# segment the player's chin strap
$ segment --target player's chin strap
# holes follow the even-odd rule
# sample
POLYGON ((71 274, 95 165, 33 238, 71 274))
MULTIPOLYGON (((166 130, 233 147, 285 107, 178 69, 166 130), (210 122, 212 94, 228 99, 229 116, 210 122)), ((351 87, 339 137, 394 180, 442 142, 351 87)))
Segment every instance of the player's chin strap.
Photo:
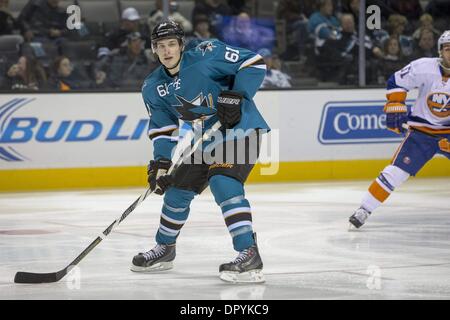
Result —
POLYGON ((182 56, 182 52, 180 55, 180 57, 178 61, 175 66, 174 66, 170 68, 168 68, 164 66, 165 69, 168 70, 172 70, 176 68, 177 68, 181 61, 182 56))
POLYGON ((443 60, 442 55, 441 55, 439 60, 439 64, 446 72, 450 72, 450 68, 445 66, 444 67, 443 60))

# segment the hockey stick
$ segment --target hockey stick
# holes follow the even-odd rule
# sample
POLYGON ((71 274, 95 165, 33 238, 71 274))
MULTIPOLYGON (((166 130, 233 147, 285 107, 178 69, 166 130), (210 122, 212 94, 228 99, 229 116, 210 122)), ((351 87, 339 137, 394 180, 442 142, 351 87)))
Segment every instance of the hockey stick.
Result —
MULTIPOLYGON (((110 234, 113 229, 117 226, 141 203, 153 192, 149 187, 145 192, 128 207, 122 214, 122 215, 112 222, 96 239, 65 268, 59 271, 50 273, 17 272, 14 279, 14 283, 52 283, 60 280, 71 271, 71 269, 75 266, 84 258, 106 237, 110 234)), ((182 163, 184 159, 191 156, 202 142, 209 139, 213 133, 214 133, 221 127, 221 123, 218 120, 211 128, 203 134, 202 138, 196 141, 186 157, 180 156, 175 163, 172 164, 167 173, 170 174, 182 163)))

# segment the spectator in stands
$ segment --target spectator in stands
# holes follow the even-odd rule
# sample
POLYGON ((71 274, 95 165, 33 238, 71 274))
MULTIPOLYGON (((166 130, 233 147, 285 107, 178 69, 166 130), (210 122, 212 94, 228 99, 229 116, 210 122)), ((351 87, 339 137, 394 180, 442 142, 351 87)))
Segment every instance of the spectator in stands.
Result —
POLYGON ((308 29, 308 19, 304 11, 304 3, 296 0, 281 0, 278 5, 276 15, 277 19, 286 21, 285 35, 286 33, 286 50, 282 55, 283 60, 298 60, 300 56, 304 56, 306 44, 309 38, 308 29))
POLYGON ((309 18, 311 15, 319 9, 319 5, 317 0, 302 0, 301 3, 302 7, 302 11, 305 15, 305 16, 309 18))
MULTIPOLYGON (((341 29, 341 37, 337 41, 337 46, 338 46, 342 56, 351 56, 352 60, 356 61, 359 50, 358 48, 359 44, 358 38, 359 40, 358 32, 356 28, 356 23, 352 14, 343 14, 340 19, 341 29)), ((375 45, 369 35, 365 34, 365 41, 364 45, 367 51, 366 58, 369 58, 373 56, 379 58, 383 58, 383 53, 381 49, 375 45)))
POLYGON ((430 29, 422 29, 421 31, 419 40, 417 45, 412 56, 412 60, 413 60, 425 57, 435 57, 437 53, 437 49, 436 45, 435 36, 432 30, 430 29))
POLYGON ((34 41, 43 42, 51 40, 58 40, 68 36, 70 32, 68 28, 66 28, 66 23, 68 16, 65 9, 59 6, 61 0, 30 0, 22 10, 18 18, 18 20, 21 26, 23 35, 26 41, 34 41))
POLYGON ((295 0, 280 0, 277 7, 277 11, 276 15, 277 19, 282 19, 286 20, 287 25, 294 23, 299 20, 304 21, 302 20, 307 20, 307 16, 303 13, 303 9, 302 2, 295 0))
POLYGON ((232 19, 228 26, 224 28, 223 36, 224 40, 227 44, 248 49, 255 52, 264 47, 273 48, 275 41, 275 31, 266 27, 254 24, 248 13, 242 12, 237 16, 232 18, 232 19))
POLYGON ((448 0, 430 0, 426 6, 425 11, 431 15, 434 18, 436 27, 441 30, 445 30, 450 28, 450 5, 448 0))
POLYGON ((212 38, 216 37, 215 36, 211 31, 210 23, 208 18, 205 16, 198 15, 195 21, 194 22, 194 33, 193 35, 197 38, 202 40, 206 40, 212 38))
POLYGON ((108 88, 106 78, 107 78, 107 74, 105 70, 98 68, 97 67, 94 71, 94 75, 95 79, 94 80, 95 82, 94 87, 97 88, 104 89, 108 88))
POLYGON ((391 0, 366 0, 366 7, 368 7, 372 5, 376 5, 379 9, 380 7, 381 14, 381 18, 383 22, 387 21, 388 17, 391 15, 396 13, 391 7, 388 2, 391 0))
POLYGON ((398 70, 402 69, 405 65, 406 61, 402 53, 402 50, 398 38, 394 37, 391 37, 385 41, 384 51, 384 55, 380 62, 379 67, 379 72, 380 72, 378 80, 379 84, 384 84, 391 75, 398 70))
POLYGON ((339 32, 340 24, 337 18, 333 14, 333 4, 332 0, 319 0, 319 10, 312 14, 308 22, 308 29, 310 33, 315 39, 315 49, 316 55, 320 55, 320 51, 325 44, 327 40, 337 40, 340 36, 339 32))
POLYGON ((41 89, 46 88, 47 82, 47 78, 44 70, 39 61, 32 57, 28 56, 21 56, 16 63, 11 66, 7 72, 7 77, 9 81, 8 88, 14 90, 37 90, 41 89))
POLYGON ((81 72, 80 72, 79 68, 75 67, 68 57, 64 56, 60 56, 55 59, 52 68, 52 73, 50 78, 49 83, 50 88, 55 89, 59 91, 69 91, 74 90, 87 89, 92 88, 92 84, 90 80, 81 72))
POLYGON ((212 33, 210 29, 210 25, 209 20, 206 16, 198 15, 195 21, 194 22, 194 28, 193 37, 202 41, 210 39, 215 37, 212 33))
POLYGON ((200 15, 207 16, 210 22, 211 29, 214 34, 221 38, 224 17, 231 16, 232 12, 231 8, 222 0, 199 0, 194 7, 191 21, 195 21, 197 16, 200 15))
POLYGON ((342 13, 345 14, 350 14, 352 15, 356 25, 358 25, 359 17, 359 12, 360 0, 344 0, 343 2, 342 9, 342 13))
POLYGON ((291 88, 292 86, 290 82, 291 81, 291 77, 285 73, 281 71, 281 62, 277 55, 272 54, 270 50, 266 48, 262 48, 257 52, 264 58, 267 68, 266 75, 261 85, 261 88, 291 88))
POLYGON ((1 57, 0 58, 0 91, 10 89, 9 87, 9 83, 8 78, 6 73, 7 69, 7 61, 5 58, 1 57))
POLYGON ((0 0, 0 35, 10 35, 14 33, 14 30, 18 29, 18 24, 11 14, 8 8, 9 8, 9 0, 0 0))
POLYGON ((394 14, 388 17, 387 25, 388 31, 384 30, 379 30, 374 34, 378 45, 384 47, 386 41, 390 38, 397 38, 400 44, 403 56, 409 56, 413 53, 414 45, 413 38, 405 33, 405 29, 408 23, 407 19, 403 15, 394 14))
POLYGON ((388 23, 389 33, 390 37, 394 37, 397 38, 401 47, 401 51, 404 56, 409 56, 413 53, 414 45, 412 37, 405 34, 405 30, 408 23, 407 19, 401 15, 391 15, 388 19, 388 23))
POLYGON ((430 14, 426 13, 424 13, 420 18, 420 24, 413 34, 413 39, 418 41, 420 37, 421 33, 423 29, 428 29, 432 31, 435 37, 439 37, 442 33, 434 27, 433 22, 433 18, 430 14))
MULTIPOLYGON (((178 3, 174 0, 170 0, 169 13, 168 19, 176 22, 182 26, 186 34, 190 34, 193 29, 192 24, 189 19, 183 16, 178 10, 178 3)), ((151 12, 147 22, 150 31, 151 30, 164 19, 163 6, 163 0, 156 0, 155 5, 156 9, 151 12)))
POLYGON ((217 38, 211 33, 210 26, 208 17, 200 15, 198 15, 196 19, 196 21, 194 21, 194 31, 192 35, 193 36, 190 36, 186 37, 186 50, 193 48, 202 42, 213 38, 217 38))
POLYGON ((231 14, 234 15, 238 15, 240 12, 249 10, 250 9, 247 5, 246 0, 227 0, 227 3, 231 10, 231 14))
POLYGON ((140 27, 139 22, 141 18, 137 10, 133 7, 129 7, 124 9, 121 16, 121 23, 119 28, 110 32, 105 35, 106 43, 100 46, 99 52, 106 50, 103 48, 107 47, 111 51, 119 49, 123 47, 127 48, 127 36, 132 33, 139 32, 145 36, 148 36, 147 32, 142 28, 140 27))
POLYGON ((391 15, 395 15, 396 13, 388 4, 388 0, 366 0, 366 5, 367 7, 375 5, 380 8, 381 14, 381 24, 382 28, 378 29, 370 30, 366 29, 367 33, 371 33, 370 34, 377 46, 384 47, 384 41, 389 38, 389 32, 385 29, 387 25, 388 20, 391 15))
POLYGON ((139 32, 128 34, 127 39, 127 48, 122 50, 117 54, 110 57, 108 66, 106 66, 106 77, 103 82, 98 86, 102 87, 106 87, 130 89, 139 89, 147 75, 157 66, 157 63, 151 63, 147 58, 144 52, 144 45, 142 37, 139 32))
POLYGON ((407 18, 408 22, 409 21, 419 20, 419 19, 423 12, 423 10, 419 0, 388 0, 388 4, 396 13, 401 15, 407 18))
MULTIPOLYGON (((338 81, 342 84, 356 84, 358 69, 359 45, 359 40, 353 15, 349 14, 344 14, 340 17, 341 31, 339 39, 335 40, 327 40, 329 43, 323 47, 322 54, 327 63, 333 67, 333 71, 330 73, 327 68, 321 78, 333 81, 338 81)), ((365 35, 364 45, 365 49, 366 61, 371 61, 374 57, 383 58, 383 51, 375 45, 369 35, 365 35)), ((365 66, 370 67, 369 63, 365 66)))

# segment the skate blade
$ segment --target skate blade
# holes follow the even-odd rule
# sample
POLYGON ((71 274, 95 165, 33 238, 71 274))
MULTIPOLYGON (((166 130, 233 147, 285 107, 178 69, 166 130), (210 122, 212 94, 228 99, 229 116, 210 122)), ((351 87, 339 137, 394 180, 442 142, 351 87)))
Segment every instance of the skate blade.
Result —
POLYGON ((168 270, 173 268, 173 262, 161 262, 148 267, 143 267, 132 265, 130 268, 130 270, 134 272, 149 273, 163 271, 168 270))
POLYGON ((349 221, 348 231, 358 231, 359 228, 355 226, 355 225, 350 222, 349 221))
POLYGON ((220 273, 220 279, 226 282, 233 283, 263 283, 265 282, 265 278, 263 273, 262 270, 251 270, 251 271, 239 273, 235 272, 225 272, 225 271, 220 273))
POLYGON ((349 226, 348 231, 355 231, 361 228, 364 224, 365 223, 361 224, 360 225, 359 221, 358 221, 352 217, 350 217, 349 222, 349 226))

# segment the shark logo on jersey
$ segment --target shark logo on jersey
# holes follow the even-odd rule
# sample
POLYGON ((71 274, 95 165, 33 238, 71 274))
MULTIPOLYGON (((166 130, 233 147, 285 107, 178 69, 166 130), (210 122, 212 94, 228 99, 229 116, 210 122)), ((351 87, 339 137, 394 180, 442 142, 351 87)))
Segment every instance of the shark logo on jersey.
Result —
POLYGON ((450 94, 448 93, 438 92, 434 92, 427 96, 427 103, 428 107, 433 115, 439 118, 445 118, 450 116, 450 94))
POLYGON ((208 50, 209 51, 212 52, 214 48, 216 48, 211 41, 203 41, 198 45, 196 49, 201 51, 202 52, 202 56, 204 56, 208 50))
POLYGON ((205 117, 214 115, 216 112, 212 105, 212 96, 213 95, 209 94, 209 103, 207 98, 201 92, 197 97, 190 101, 187 100, 181 96, 175 95, 176 99, 179 101, 180 105, 173 105, 181 115, 180 119, 186 121, 192 121, 200 119, 204 119, 205 117))

